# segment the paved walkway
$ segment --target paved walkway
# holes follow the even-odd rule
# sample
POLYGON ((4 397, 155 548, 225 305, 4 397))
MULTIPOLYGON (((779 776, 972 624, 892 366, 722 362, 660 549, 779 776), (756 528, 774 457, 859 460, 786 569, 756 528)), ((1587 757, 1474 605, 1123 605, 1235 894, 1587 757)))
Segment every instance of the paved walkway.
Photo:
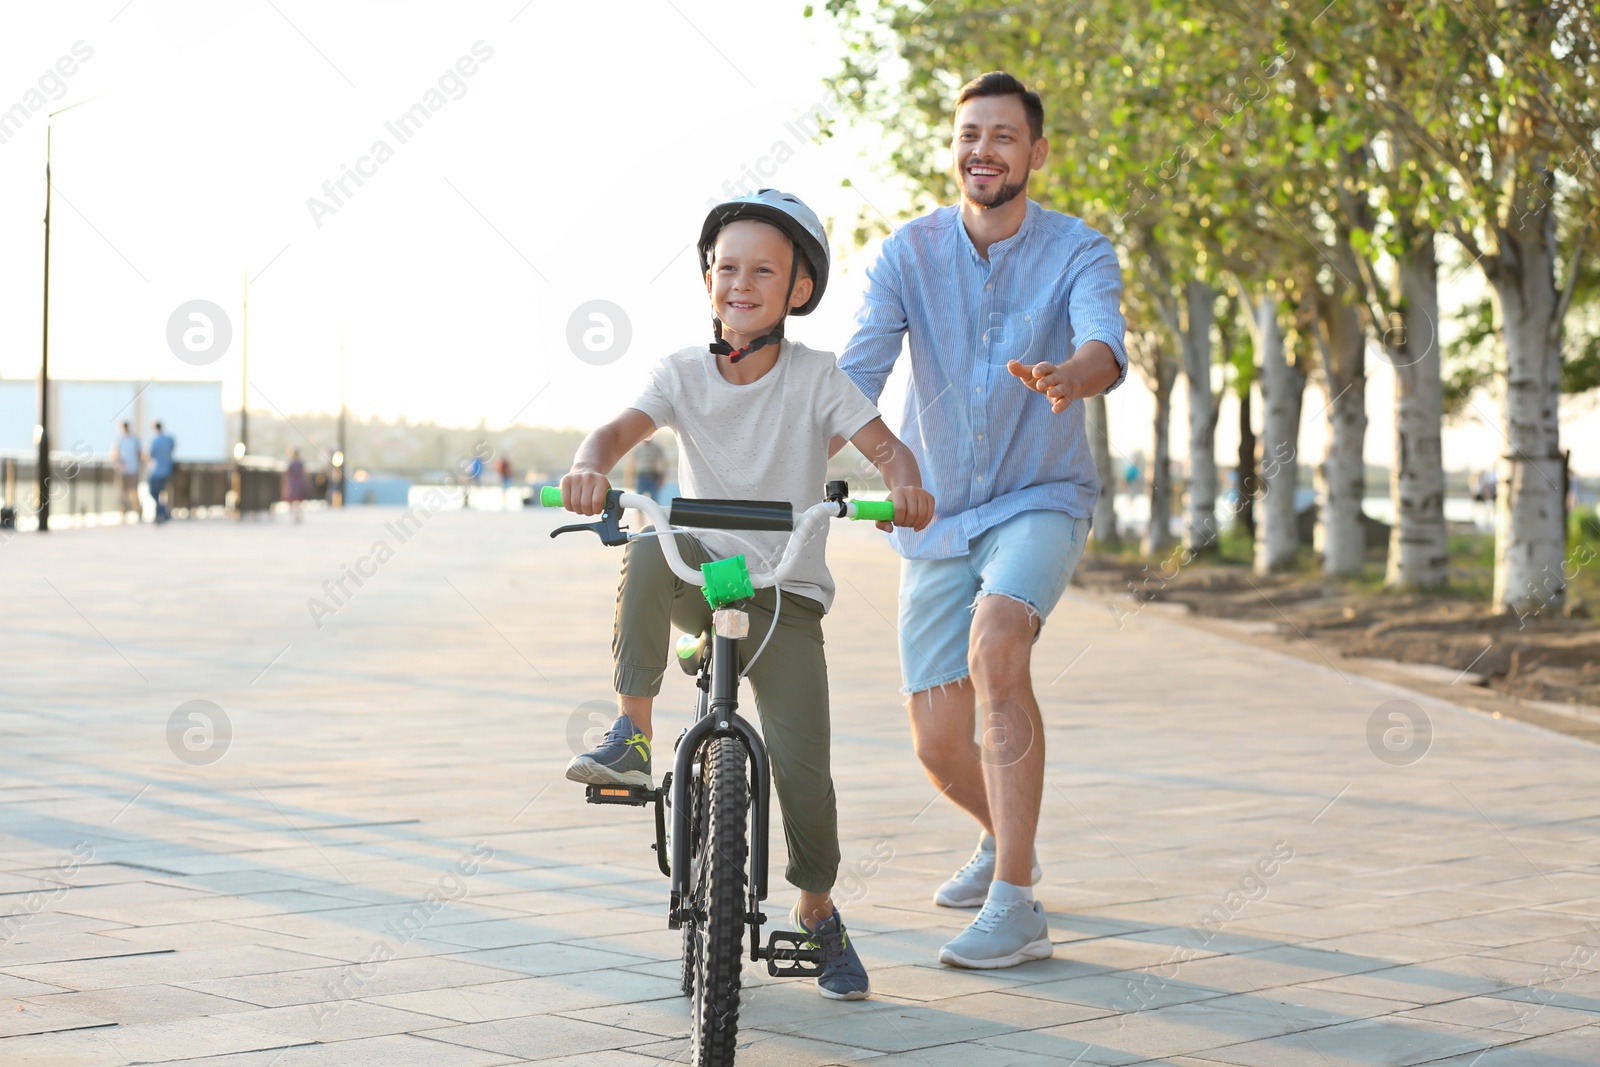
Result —
MULTIPOLYGON (((19 536, 0 546, 0 1062, 8 1067, 169 1062, 246 1067, 541 1064, 630 1065, 685 1061, 686 1008, 674 983, 676 947, 641 813, 586 807, 560 773, 609 688, 609 619, 618 555, 589 537, 547 541, 550 514, 439 513, 402 541, 385 510, 351 510, 304 524, 203 522, 19 536)), ((872 1001, 840 1005, 748 969, 741 1063, 1036 1067, 1071 1064, 1315 1065, 1439 1063, 1481 1067, 1600 1064, 1600 767, 1594 747, 1217 637, 1147 612, 1116 625, 1102 604, 1071 595, 1038 644, 1036 675, 1050 729, 1040 854, 1056 957, 996 975, 943 970, 934 955, 965 917, 928 904, 932 888, 967 857, 975 833, 916 769, 897 704, 893 632, 896 568, 870 529, 837 530, 832 554, 841 594, 828 626, 845 865, 839 891, 875 983, 872 1001)), ((662 731, 688 706, 688 682, 670 678, 662 731)), ((793 899, 776 877, 775 913, 793 899)))

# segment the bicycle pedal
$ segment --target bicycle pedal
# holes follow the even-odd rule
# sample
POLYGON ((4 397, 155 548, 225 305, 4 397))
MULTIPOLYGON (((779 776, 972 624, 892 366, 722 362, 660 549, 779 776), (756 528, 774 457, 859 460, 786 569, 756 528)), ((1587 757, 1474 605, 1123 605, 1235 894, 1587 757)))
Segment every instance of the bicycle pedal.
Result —
POLYGON ((634 806, 644 806, 655 803, 659 795, 659 790, 638 786, 616 785, 591 785, 586 785, 586 802, 596 804, 616 804, 634 806))
POLYGON ((807 947, 811 935, 790 931, 771 931, 765 953, 769 975, 775 977, 816 977, 822 975, 825 959, 821 948, 807 947))

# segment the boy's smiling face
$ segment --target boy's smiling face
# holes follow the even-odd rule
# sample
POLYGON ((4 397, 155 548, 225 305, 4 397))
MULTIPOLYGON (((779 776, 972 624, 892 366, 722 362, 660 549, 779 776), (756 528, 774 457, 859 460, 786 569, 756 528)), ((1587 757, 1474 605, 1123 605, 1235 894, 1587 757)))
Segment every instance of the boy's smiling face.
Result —
MULTIPOLYGON (((742 339, 752 339, 768 332, 785 312, 784 298, 795 253, 790 239, 774 226, 751 218, 731 222, 718 233, 706 282, 716 316, 721 320, 727 332, 742 339)), ((810 296, 814 284, 802 268, 789 301, 789 308, 801 306, 810 296)))

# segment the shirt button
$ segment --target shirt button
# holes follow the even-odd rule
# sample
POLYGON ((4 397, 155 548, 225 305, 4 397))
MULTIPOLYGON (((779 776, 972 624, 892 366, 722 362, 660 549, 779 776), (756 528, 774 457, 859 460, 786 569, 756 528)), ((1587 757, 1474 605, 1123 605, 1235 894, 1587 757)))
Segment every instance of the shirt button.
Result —
POLYGON ((992 290, 992 283, 985 284, 985 291, 989 291, 992 290))
POLYGON ((976 440, 980 441, 984 440, 984 435, 980 433, 977 435, 976 440))
POLYGON ((979 387, 975 387, 975 393, 977 393, 981 394, 982 390, 981 386, 979 387))

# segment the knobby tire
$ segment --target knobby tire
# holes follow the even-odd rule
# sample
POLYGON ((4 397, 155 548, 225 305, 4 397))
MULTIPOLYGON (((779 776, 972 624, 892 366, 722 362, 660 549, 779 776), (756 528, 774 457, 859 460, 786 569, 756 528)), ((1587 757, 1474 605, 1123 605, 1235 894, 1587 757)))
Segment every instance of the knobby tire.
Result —
POLYGON ((701 779, 704 812, 703 831, 692 859, 694 927, 685 937, 685 967, 693 969, 692 1039, 694 1067, 731 1067, 735 1054, 746 912, 749 796, 745 749, 737 739, 722 737, 712 739, 707 746, 701 779))

